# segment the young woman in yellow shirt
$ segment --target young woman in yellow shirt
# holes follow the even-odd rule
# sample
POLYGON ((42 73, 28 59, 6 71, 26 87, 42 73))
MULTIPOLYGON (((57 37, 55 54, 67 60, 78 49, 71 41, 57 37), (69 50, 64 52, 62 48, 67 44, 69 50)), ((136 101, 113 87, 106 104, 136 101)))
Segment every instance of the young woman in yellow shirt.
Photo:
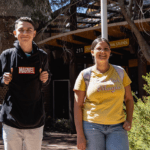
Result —
POLYGON ((123 72, 123 77, 122 79, 117 71, 113 65, 109 63, 109 59, 111 52, 109 43, 106 39, 102 38, 98 38, 93 41, 91 48, 91 53, 95 60, 95 65, 91 69, 91 73, 88 88, 84 78, 84 74, 85 70, 81 71, 76 81, 74 88, 75 95, 74 112, 75 123, 77 132, 77 145, 78 149, 83 150, 129 150, 128 138, 127 131, 131 130, 133 110, 134 104, 130 86, 131 81, 124 69, 120 67, 123 72), (123 101, 125 101, 126 106, 126 110, 127 116, 125 116, 123 109, 123 101))

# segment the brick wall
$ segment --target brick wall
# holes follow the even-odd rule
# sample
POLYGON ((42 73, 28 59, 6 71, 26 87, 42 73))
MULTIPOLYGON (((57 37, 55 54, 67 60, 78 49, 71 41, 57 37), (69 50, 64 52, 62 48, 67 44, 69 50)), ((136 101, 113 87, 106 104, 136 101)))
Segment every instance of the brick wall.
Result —
MULTIPOLYGON (((13 47, 13 43, 15 40, 14 36, 13 35, 14 26, 14 22, 16 19, 16 17, 4 17, 0 16, 0 53, 6 49, 13 47)), ((5 87, 0 87, 0 104, 2 103, 8 89, 8 86, 3 86, 5 87)))

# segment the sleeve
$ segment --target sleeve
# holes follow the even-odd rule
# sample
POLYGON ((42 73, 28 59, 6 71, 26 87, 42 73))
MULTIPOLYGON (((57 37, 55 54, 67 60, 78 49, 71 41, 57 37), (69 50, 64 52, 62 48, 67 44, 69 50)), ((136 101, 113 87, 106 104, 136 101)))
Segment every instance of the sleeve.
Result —
POLYGON ((47 79, 46 83, 42 83, 44 87, 45 86, 46 86, 50 83, 52 74, 51 74, 49 69, 48 58, 47 53, 44 58, 43 64, 42 65, 42 69, 43 71, 47 71, 49 75, 48 77, 48 81, 47 79))
POLYGON ((3 76, 4 72, 8 72, 9 67, 8 69, 9 66, 7 65, 8 63, 7 62, 6 55, 3 51, 2 54, 0 56, 0 86, 4 86, 3 76))
POLYGON ((130 79, 125 70, 124 69, 124 74, 123 83, 124 87, 125 87, 132 83, 131 79, 130 79))
POLYGON ((0 57, 0 86, 3 86, 4 82, 3 81, 3 77, 2 68, 1 55, 0 57))
POLYGON ((74 89, 73 88, 74 92, 76 90, 86 91, 86 86, 83 76, 83 72, 81 71, 77 78, 75 82, 74 89))

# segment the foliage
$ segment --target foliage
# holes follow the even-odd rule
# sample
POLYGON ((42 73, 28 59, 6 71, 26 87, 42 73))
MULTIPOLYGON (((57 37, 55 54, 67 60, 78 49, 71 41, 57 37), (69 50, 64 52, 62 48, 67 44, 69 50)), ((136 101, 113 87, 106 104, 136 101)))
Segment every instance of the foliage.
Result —
POLYGON ((67 119, 61 118, 63 119, 53 119, 50 117, 49 117, 46 119, 45 128, 44 130, 46 131, 57 132, 61 132, 70 133, 71 132, 70 121, 67 119))
MULTIPOLYGON (((128 132, 129 142, 130 150, 149 150, 150 148, 150 114, 150 96, 146 96, 142 99, 138 99, 134 93, 132 93, 133 95, 137 100, 138 101, 134 103, 134 109, 133 116, 132 129, 128 132)), ((144 80, 148 83, 144 85, 144 89, 149 95, 150 93, 150 73, 145 76, 143 76, 144 80)))
POLYGON ((143 78, 147 83, 148 84, 145 84, 143 89, 149 94, 150 94, 150 73, 147 73, 145 77, 144 75, 143 78))
POLYGON ((150 144, 149 146, 150 140, 150 97, 149 96, 145 103, 140 99, 138 99, 136 103, 134 105, 134 110, 133 117, 132 128, 128 133, 129 137, 129 141, 130 149, 135 150, 149 150, 150 148, 150 144))

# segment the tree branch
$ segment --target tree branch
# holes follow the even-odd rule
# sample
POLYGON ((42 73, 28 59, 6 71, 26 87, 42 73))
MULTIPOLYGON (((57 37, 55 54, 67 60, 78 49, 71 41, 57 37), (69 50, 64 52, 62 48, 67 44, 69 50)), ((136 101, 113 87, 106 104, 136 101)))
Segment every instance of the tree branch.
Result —
POLYGON ((122 0, 118 0, 119 5, 121 9, 122 13, 124 16, 129 25, 130 25, 131 29, 134 33, 137 39, 142 52, 147 61, 150 62, 150 47, 143 37, 134 23, 134 22, 131 21, 131 19, 126 12, 125 6, 122 0))
POLYGON ((133 0, 129 0, 129 5, 128 14, 131 19, 132 17, 132 10, 133 0))
POLYGON ((136 0, 134 6, 135 4, 134 9, 134 19, 139 18, 139 19, 142 18, 142 10, 143 4, 143 0, 136 0), (138 17, 138 15, 139 15, 139 16, 138 17))

